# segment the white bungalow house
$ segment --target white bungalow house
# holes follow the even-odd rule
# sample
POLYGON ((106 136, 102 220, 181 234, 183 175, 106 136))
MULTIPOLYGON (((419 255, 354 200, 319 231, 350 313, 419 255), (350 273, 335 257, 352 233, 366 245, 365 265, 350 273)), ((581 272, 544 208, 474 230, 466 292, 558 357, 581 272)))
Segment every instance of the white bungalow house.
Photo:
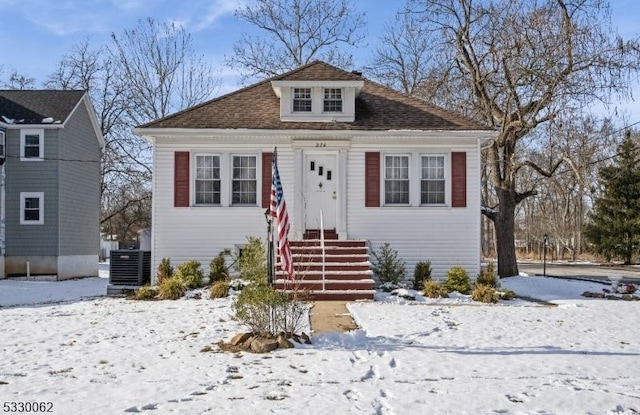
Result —
POLYGON ((454 265, 464 266, 473 277, 480 271, 480 155, 482 146, 496 135, 490 128, 368 80, 357 72, 349 72, 318 61, 136 128, 135 132, 153 143, 152 265, 155 270, 163 257, 178 263, 194 258, 205 265, 221 250, 241 247, 249 236, 266 237, 265 211, 270 199, 272 153, 275 148, 291 225, 289 237, 293 242, 297 278, 305 279, 306 288, 322 291, 333 290, 332 298, 372 298, 368 253, 388 242, 406 263, 409 280, 417 261, 431 260, 434 277, 440 277, 454 265), (326 239, 336 239, 326 244, 337 247, 325 256, 326 265, 312 255, 319 250, 308 247, 319 234, 321 210, 326 239))

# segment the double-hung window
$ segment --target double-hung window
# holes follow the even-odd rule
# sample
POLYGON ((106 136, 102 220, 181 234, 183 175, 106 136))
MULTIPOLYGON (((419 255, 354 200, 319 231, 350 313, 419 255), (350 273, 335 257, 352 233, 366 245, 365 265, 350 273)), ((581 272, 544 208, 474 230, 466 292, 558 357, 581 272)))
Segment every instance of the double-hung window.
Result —
POLYGON ((324 91, 323 112, 342 112, 342 88, 325 88, 324 91))
POLYGON ((293 112, 312 112, 312 95, 311 88, 293 88, 293 112))
POLYGON ((21 130, 20 155, 22 161, 29 160, 29 161, 36 160, 43 160, 44 154, 44 129, 29 129, 27 130, 21 130))
POLYGON ((430 156, 421 156, 421 204, 425 205, 434 204, 445 204, 445 160, 444 156, 430 156))
POLYGON ((216 155, 195 155, 196 163, 195 197, 195 205, 219 205, 221 202, 221 190, 220 167, 220 156, 216 155))
POLYGON ((409 194, 409 155, 385 155, 384 178, 384 191, 385 205, 407 205, 410 203, 409 194))
POLYGON ((20 225, 42 225, 44 222, 44 192, 20 192, 20 225))
POLYGON ((256 156, 233 156, 232 165, 232 205, 256 205, 257 201, 257 160, 256 156))

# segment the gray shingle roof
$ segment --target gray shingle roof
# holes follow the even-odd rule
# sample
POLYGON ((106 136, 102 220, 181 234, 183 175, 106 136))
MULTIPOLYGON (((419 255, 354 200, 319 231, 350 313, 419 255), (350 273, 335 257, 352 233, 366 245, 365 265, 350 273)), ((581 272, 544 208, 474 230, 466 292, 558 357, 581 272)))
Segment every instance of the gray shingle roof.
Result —
POLYGON ((490 130, 490 128, 465 117, 429 104, 422 100, 408 96, 366 79, 357 74, 340 69, 320 61, 316 61, 289 72, 225 95, 158 120, 139 126, 141 128, 249 129, 291 130, 295 129, 322 130, 368 130, 373 131, 398 130, 490 130), (355 122, 284 122, 280 120, 280 103, 271 86, 272 80, 364 80, 364 87, 356 100, 355 122))
POLYGON ((51 124, 51 122, 42 122, 48 118, 52 118, 54 122, 64 123, 73 110, 84 95, 86 91, 78 90, 0 90, 0 121, 7 122, 7 120, 14 120, 9 123, 24 124, 51 124))

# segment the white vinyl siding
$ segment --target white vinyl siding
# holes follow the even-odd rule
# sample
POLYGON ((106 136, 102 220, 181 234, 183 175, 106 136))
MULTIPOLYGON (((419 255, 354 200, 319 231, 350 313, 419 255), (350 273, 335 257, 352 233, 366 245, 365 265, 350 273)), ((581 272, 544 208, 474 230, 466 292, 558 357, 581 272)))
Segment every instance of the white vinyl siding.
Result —
POLYGON ((44 192, 20 192, 20 225, 40 225, 44 224, 44 192))
POLYGON ((28 129, 20 131, 20 153, 21 161, 40 161, 44 159, 44 129, 28 129))

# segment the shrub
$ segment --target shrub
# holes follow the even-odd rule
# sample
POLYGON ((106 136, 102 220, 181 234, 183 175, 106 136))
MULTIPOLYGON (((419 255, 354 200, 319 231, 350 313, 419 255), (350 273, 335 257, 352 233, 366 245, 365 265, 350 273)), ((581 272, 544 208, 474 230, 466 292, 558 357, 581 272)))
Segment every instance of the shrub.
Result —
POLYGON ((214 299, 219 298, 227 297, 229 293, 229 282, 226 280, 220 280, 212 284, 210 288, 210 298, 214 299))
POLYGON ((175 300, 183 297, 187 290, 187 286, 183 280, 177 276, 173 276, 173 277, 165 279, 162 282, 158 287, 158 297, 163 300, 175 300))
POLYGON ((229 276, 229 270, 226 264, 226 256, 228 252, 227 250, 220 252, 210 263, 209 279, 210 283, 214 283, 218 281, 228 280, 229 276))
POLYGON ((392 249, 389 243, 386 243, 381 246, 377 252, 373 252, 374 262, 373 260, 372 268, 374 273, 379 279, 381 283, 385 283, 389 282, 397 285, 406 276, 405 264, 403 260, 398 258, 398 254, 396 250, 392 249))
POLYGON ((486 303, 497 303, 499 299, 498 293, 496 291, 494 287, 488 285, 478 284, 474 289, 471 295, 472 300, 481 302, 486 303))
POLYGON ((156 274, 157 279, 156 283, 161 284, 163 280, 167 279, 172 277, 174 273, 174 268, 172 267, 170 259, 163 258, 160 263, 157 270, 157 276, 156 274))
POLYGON ((256 237, 247 237, 247 243, 243 249, 236 263, 241 278, 250 281, 263 285, 267 285, 267 274, 266 251, 263 243, 261 239, 256 237))
POLYGON ((156 287, 148 286, 150 285, 147 285, 140 287, 136 292, 134 296, 135 301, 136 300, 154 300, 158 294, 158 290, 156 287))
POLYGON ((469 277, 467 271, 463 268, 459 266, 453 266, 445 275, 445 286, 449 292, 456 291, 462 294, 468 294, 471 290, 471 286, 469 277))
POLYGON ((257 335, 275 335, 284 330, 278 319, 279 311, 285 308, 285 304, 290 301, 289 297, 286 293, 275 290, 273 287, 259 284, 248 284, 238 295, 233 303, 232 308, 235 313, 236 318, 242 323, 249 327, 252 332, 257 335))
POLYGON ((247 286, 247 282, 241 279, 234 279, 230 281, 229 280, 229 284, 230 288, 236 291, 240 291, 245 287, 247 286))
POLYGON ((489 263, 485 269, 478 276, 476 280, 476 285, 484 285, 496 288, 497 286, 497 280, 495 274, 494 267, 494 263, 489 263))
POLYGON ((431 279, 431 274, 432 270, 430 261, 421 261, 416 264, 414 271, 413 289, 418 290, 422 290, 424 286, 424 282, 431 279))
POLYGON ((199 288, 203 286, 203 280, 204 276, 202 271, 200 268, 200 262, 193 260, 189 260, 177 266, 175 273, 175 277, 180 279, 186 284, 187 288, 199 288))
POLYGON ((423 285, 423 292, 425 297, 432 298, 449 298, 448 293, 446 288, 441 284, 437 281, 431 280, 426 280, 423 285))
POLYGON ((510 290, 498 290, 497 293, 500 299, 506 300, 510 300, 515 298, 517 297, 516 293, 510 290))

